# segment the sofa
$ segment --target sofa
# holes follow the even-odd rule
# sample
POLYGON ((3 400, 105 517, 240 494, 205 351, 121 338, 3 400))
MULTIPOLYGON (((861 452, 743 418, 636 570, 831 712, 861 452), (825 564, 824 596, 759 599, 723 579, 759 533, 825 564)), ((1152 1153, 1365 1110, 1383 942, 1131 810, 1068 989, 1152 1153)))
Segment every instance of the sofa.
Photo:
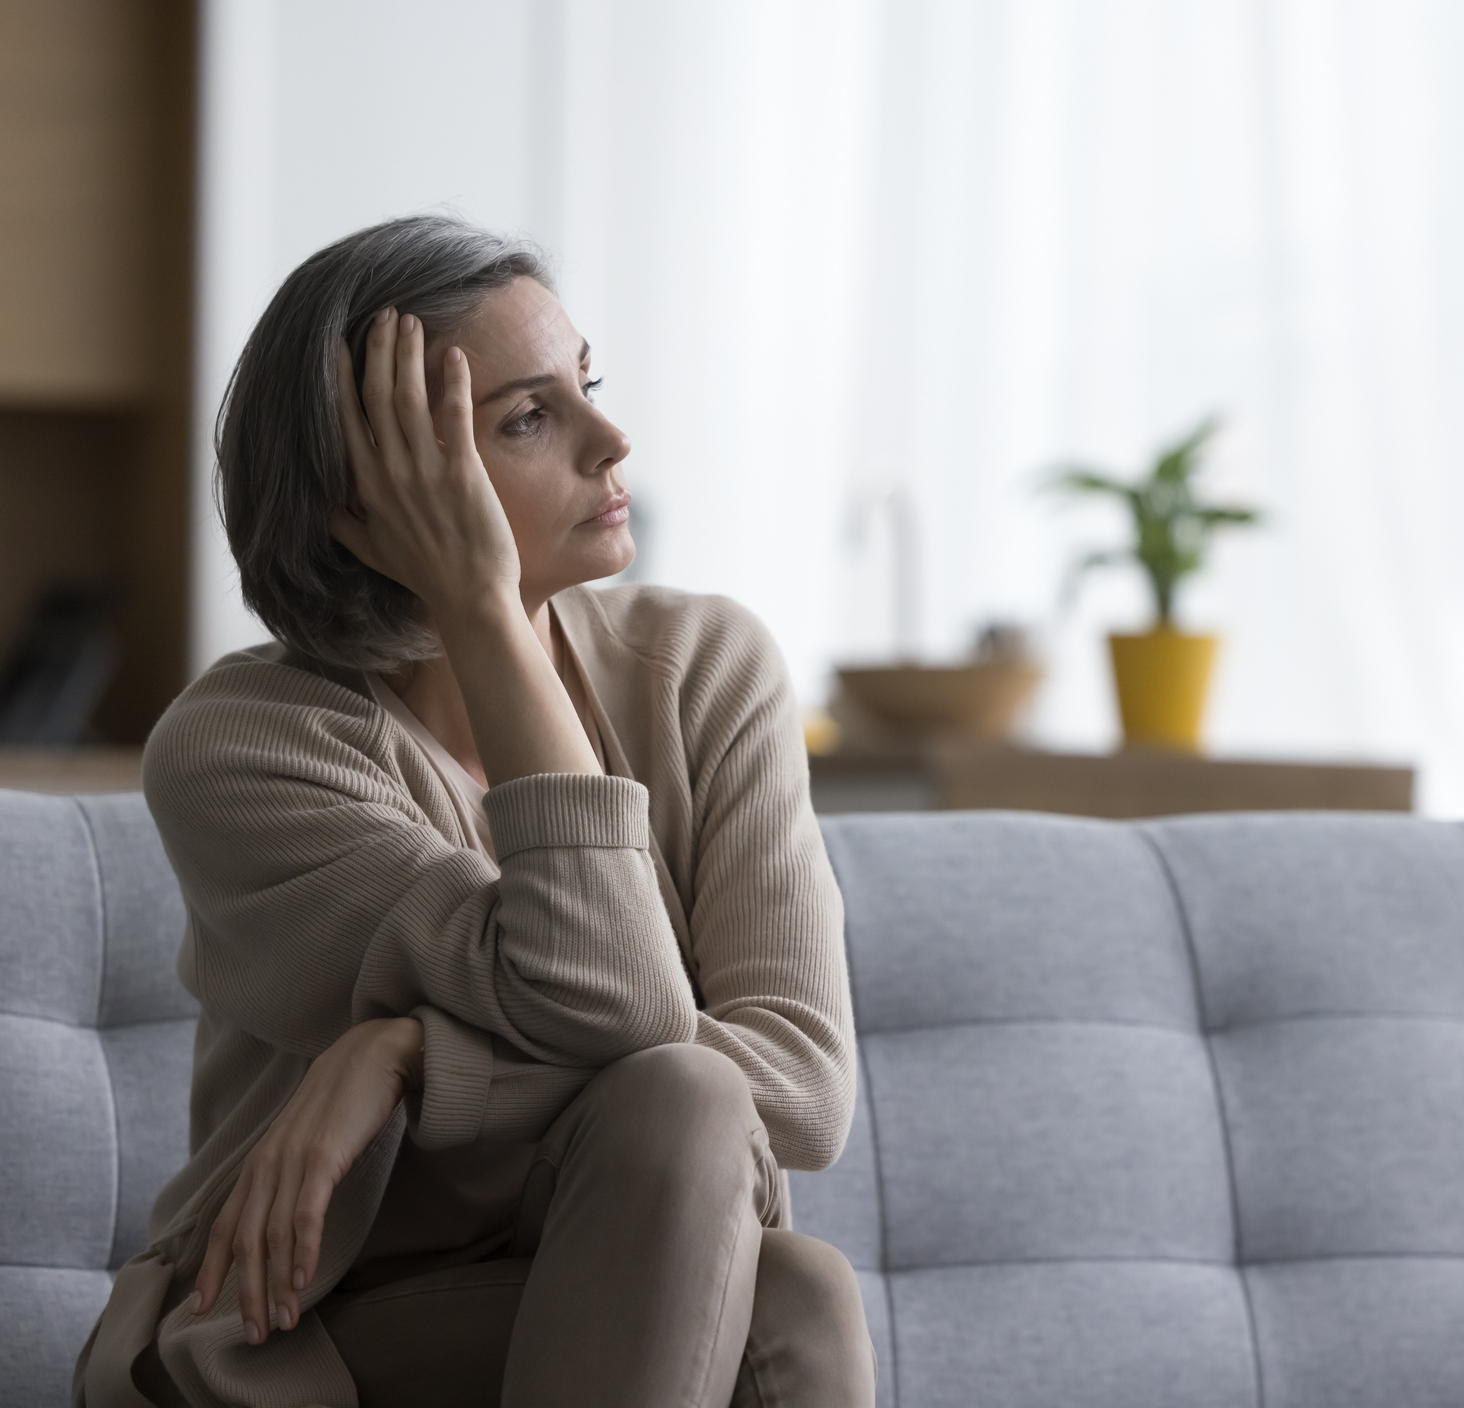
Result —
MULTIPOLYGON (((1460 1408, 1464 1403, 1464 830, 1409 817, 1279 814, 1115 823, 1029 814, 970 813, 828 817, 823 828, 847 904, 847 940, 860 1045, 860 1100, 848 1147, 831 1170, 791 1177, 796 1225, 841 1247, 858 1270, 880 1359, 882 1408, 1460 1408)), ((57 798, 0 792, 0 1406, 65 1403, 73 1361, 123 1261, 141 1247, 154 1191, 184 1158, 193 1007, 173 973, 182 903, 140 796, 57 798)))

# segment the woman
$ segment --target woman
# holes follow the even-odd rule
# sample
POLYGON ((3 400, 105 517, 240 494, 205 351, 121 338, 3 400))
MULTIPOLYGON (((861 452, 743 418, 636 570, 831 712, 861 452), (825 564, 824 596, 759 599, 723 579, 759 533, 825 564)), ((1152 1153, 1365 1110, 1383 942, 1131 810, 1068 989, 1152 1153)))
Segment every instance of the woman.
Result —
POLYGON ((126 1266, 77 1369, 76 1403, 676 1405, 872 1403, 873 1359, 853 1271, 834 1249, 789 1230, 784 1167, 821 1168, 838 1155, 853 1113, 854 1055, 838 896, 811 812, 797 716, 777 654, 757 623, 729 602, 649 588, 585 589, 631 561, 624 437, 594 405, 588 355, 532 250, 442 218, 397 220, 341 240, 292 273, 259 323, 237 367, 217 439, 222 507, 246 599, 278 640, 220 661, 176 700, 148 742, 144 786, 190 911, 179 972, 202 1006, 195 1053, 190 1162, 158 1199, 149 1251, 126 1266))

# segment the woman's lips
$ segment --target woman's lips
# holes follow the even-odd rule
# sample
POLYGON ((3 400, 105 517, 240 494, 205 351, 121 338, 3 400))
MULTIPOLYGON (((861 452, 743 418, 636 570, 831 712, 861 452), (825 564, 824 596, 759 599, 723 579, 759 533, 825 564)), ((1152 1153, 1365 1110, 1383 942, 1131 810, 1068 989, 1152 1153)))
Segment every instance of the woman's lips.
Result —
POLYGON ((581 526, 617 526, 628 521, 631 498, 627 493, 612 500, 608 507, 595 516, 585 520, 581 526))

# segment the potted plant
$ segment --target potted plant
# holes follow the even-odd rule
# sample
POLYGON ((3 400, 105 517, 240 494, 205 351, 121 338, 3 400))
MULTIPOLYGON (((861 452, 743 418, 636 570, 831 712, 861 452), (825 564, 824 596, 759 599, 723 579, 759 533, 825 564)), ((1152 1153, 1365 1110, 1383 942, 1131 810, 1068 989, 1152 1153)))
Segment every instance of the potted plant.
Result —
POLYGON ((1203 567, 1213 532, 1221 527, 1253 525, 1261 521, 1258 509, 1241 505, 1208 503, 1198 496, 1195 484, 1204 448, 1220 425, 1212 416, 1175 444, 1160 452, 1147 476, 1131 484, 1081 466, 1064 466, 1049 480, 1051 487, 1072 493, 1104 495, 1122 500, 1132 515, 1134 539, 1128 547, 1091 553, 1076 565, 1076 575, 1101 566, 1133 561, 1143 568, 1152 589, 1156 621, 1147 633, 1110 635, 1109 643, 1125 739, 1130 744, 1158 745, 1196 752, 1217 642, 1216 636, 1181 632, 1175 624, 1175 597, 1180 584, 1203 567))

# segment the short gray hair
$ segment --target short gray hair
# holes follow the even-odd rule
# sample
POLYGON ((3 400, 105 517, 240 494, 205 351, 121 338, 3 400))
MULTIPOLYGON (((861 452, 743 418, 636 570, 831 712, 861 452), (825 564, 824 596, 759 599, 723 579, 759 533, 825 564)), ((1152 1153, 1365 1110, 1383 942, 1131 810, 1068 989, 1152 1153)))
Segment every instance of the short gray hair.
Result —
POLYGON ((441 653, 435 637, 419 620, 419 601, 409 589, 367 567, 331 537, 329 515, 348 503, 351 475, 338 413, 337 350, 343 337, 351 351, 358 392, 364 372, 366 334, 375 313, 388 306, 421 318, 428 339, 455 332, 489 291, 526 276, 552 289, 546 257, 534 243, 495 236, 456 218, 432 215, 398 219, 353 233, 314 255, 288 276, 253 330, 232 375, 215 427, 215 497, 239 572, 244 602, 279 639, 307 655, 335 665, 386 671, 441 653))

